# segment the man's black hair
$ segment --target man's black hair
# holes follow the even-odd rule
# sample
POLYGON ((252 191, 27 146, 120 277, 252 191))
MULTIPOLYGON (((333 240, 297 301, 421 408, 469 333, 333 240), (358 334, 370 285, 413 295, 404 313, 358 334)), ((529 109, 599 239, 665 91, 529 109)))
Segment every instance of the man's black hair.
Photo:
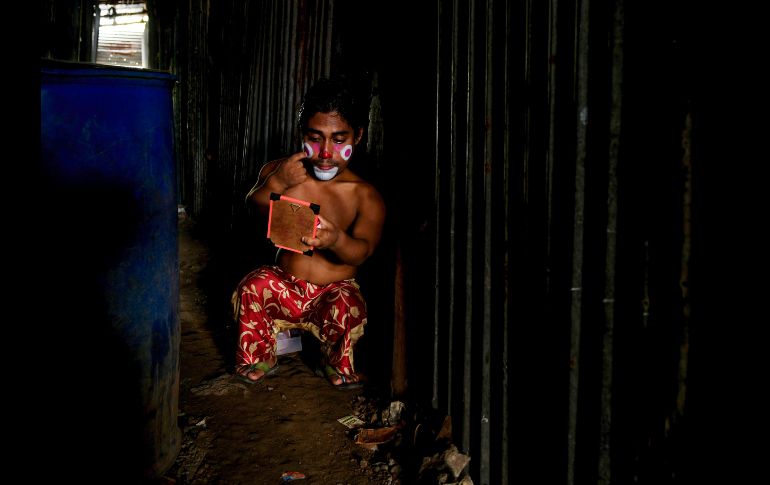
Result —
POLYGON ((307 91, 298 112, 297 123, 300 133, 304 133, 307 127, 309 119, 318 112, 324 113, 337 112, 348 122, 355 131, 365 126, 368 119, 368 106, 357 99, 349 82, 343 78, 321 78, 307 91))

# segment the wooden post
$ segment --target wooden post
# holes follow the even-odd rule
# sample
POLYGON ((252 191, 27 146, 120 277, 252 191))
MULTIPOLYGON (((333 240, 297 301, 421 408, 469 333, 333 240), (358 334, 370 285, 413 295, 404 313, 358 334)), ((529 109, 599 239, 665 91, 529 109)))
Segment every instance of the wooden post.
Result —
POLYGON ((403 281, 403 268, 400 241, 397 246, 396 263, 394 301, 393 355, 392 364, 391 392, 393 398, 399 398, 405 395, 407 390, 406 357, 406 340, 404 314, 403 281))

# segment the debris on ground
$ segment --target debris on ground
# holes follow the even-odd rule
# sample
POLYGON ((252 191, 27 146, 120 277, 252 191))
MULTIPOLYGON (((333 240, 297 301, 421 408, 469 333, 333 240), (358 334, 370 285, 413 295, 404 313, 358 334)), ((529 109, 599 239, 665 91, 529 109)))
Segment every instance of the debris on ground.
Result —
POLYGON ((353 398, 352 406, 355 414, 366 425, 350 430, 350 437, 360 448, 361 452, 357 459, 359 466, 373 473, 388 473, 390 477, 389 484, 394 485, 413 483, 420 485, 474 485, 466 469, 471 457, 460 452, 452 442, 451 417, 439 413, 431 409, 423 409, 417 405, 399 401, 381 402, 377 397, 360 395, 353 398))
POLYGON ((292 472, 284 472, 281 477, 281 481, 283 482, 287 482, 295 480, 304 479, 306 478, 304 474, 294 471, 290 471, 292 472))
POLYGON ((365 424, 362 420, 357 417, 353 415, 349 415, 338 419, 337 421, 349 428, 353 429, 362 425, 365 424))

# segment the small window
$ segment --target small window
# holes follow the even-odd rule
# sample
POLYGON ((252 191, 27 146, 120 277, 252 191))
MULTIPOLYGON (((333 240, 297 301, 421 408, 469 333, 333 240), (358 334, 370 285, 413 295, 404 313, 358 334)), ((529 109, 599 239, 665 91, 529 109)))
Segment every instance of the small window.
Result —
POLYGON ((99 23, 96 62, 102 64, 118 65, 139 68, 148 67, 147 57, 147 31, 146 27, 148 19, 146 3, 99 3, 99 23))

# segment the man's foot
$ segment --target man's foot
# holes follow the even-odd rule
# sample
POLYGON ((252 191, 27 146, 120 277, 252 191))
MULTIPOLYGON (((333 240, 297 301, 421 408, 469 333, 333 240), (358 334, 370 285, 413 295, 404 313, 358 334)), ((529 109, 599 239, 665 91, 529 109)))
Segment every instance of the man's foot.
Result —
POLYGON ((319 373, 320 376, 325 376, 332 386, 336 388, 345 390, 361 388, 364 384, 364 380, 362 376, 356 373, 348 375, 340 373, 333 367, 330 365, 325 365, 319 373))
POLYGON ((261 362, 253 364, 243 364, 235 366, 235 375, 241 380, 248 383, 254 383, 264 377, 272 374, 276 372, 278 368, 277 363, 277 359, 272 359, 274 360, 261 362))

